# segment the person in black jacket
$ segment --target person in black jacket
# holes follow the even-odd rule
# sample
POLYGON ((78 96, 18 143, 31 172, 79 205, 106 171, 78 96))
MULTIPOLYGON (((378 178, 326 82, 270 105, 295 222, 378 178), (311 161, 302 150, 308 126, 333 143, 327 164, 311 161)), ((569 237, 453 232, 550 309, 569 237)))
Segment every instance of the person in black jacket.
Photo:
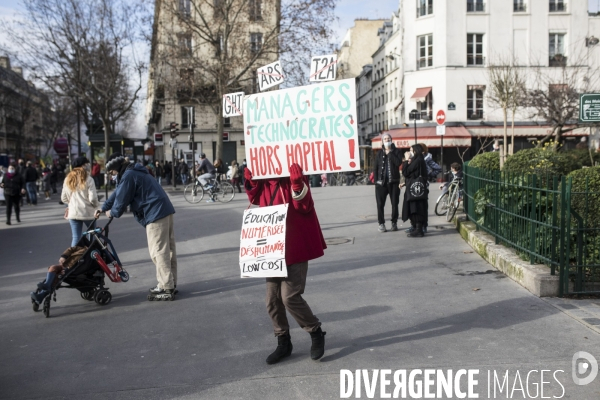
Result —
MULTIPOLYGON (((413 229, 406 235, 409 237, 424 237, 423 226, 427 219, 428 188, 424 187, 426 191, 424 199, 408 201, 407 197, 408 187, 405 191, 403 202, 402 219, 404 222, 410 219, 413 229)), ((419 145, 413 145, 410 152, 405 153, 406 160, 403 164, 402 169, 403 176, 407 179, 415 179, 421 176, 426 182, 427 176, 427 166, 423 154, 423 148, 419 145)))
POLYGON ((37 205, 37 186, 36 184, 39 176, 37 171, 35 167, 33 166, 31 161, 26 162, 26 168, 24 172, 25 185, 29 200, 31 205, 37 205))
POLYGON ((8 169, 7 173, 5 173, 0 184, 0 187, 4 188, 4 192, 6 203, 6 213, 7 217, 6 224, 11 226, 11 215, 13 206, 14 206, 17 222, 20 222, 20 200, 21 194, 25 194, 25 184, 22 175, 17 173, 15 165, 11 164, 8 169))
POLYGON ((389 194, 392 207, 391 228, 392 231, 398 231, 397 222, 399 214, 398 209, 400 194, 400 176, 399 169, 402 159, 400 150, 396 148, 392 141, 391 135, 385 133, 382 137, 383 149, 377 154, 374 165, 375 192, 377 205, 379 232, 386 232, 384 213, 384 209, 387 197, 389 194))

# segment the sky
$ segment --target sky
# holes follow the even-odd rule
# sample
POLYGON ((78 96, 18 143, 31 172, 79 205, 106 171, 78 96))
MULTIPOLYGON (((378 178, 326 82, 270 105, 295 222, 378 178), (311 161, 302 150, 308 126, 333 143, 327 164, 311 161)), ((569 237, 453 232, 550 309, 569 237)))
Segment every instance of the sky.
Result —
MULTIPOLYGON (((386 18, 390 18, 391 14, 398 9, 399 0, 338 0, 336 11, 336 15, 338 19, 334 24, 334 31, 336 35, 335 44, 339 45, 347 29, 354 25, 354 20, 358 18, 377 19, 386 18)), ((145 137, 146 130, 145 101, 145 91, 142 100, 137 104, 136 111, 136 118, 133 130, 136 137, 145 137)), ((0 0, 0 18, 5 18, 12 19, 15 14, 21 9, 21 0, 0 0)), ((600 8, 600 0, 589 0, 589 10, 596 13, 600 8)), ((6 39, 0 31, 0 42, 4 42, 6 39)))

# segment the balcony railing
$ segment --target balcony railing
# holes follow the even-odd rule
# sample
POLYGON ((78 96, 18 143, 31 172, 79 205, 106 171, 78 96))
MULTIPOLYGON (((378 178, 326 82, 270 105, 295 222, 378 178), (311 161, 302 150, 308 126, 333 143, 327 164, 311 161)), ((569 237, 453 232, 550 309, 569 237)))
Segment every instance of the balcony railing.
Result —
POLYGON ((467 55, 467 66, 484 66, 485 64, 485 57, 481 55, 467 55))
POLYGON ((485 12, 485 3, 482 1, 471 0, 467 0, 467 12, 485 12))
POLYGON ((552 67, 563 67, 567 65, 567 57, 559 54, 555 54, 557 55, 551 56, 549 58, 549 66, 552 67))
POLYGON ((483 110, 468 110, 468 119, 471 120, 479 120, 483 119, 483 110))

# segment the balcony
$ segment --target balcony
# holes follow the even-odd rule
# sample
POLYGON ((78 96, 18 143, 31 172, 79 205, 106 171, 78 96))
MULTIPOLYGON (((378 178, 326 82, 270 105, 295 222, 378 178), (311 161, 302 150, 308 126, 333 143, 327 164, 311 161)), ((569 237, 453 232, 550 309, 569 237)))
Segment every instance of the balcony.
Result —
POLYGON ((549 59, 549 67, 565 67, 567 64, 567 57, 563 55, 559 54, 555 54, 557 55, 550 56, 549 59))
POLYGON ((482 1, 471 0, 467 0, 467 12, 485 12, 485 3, 482 1))

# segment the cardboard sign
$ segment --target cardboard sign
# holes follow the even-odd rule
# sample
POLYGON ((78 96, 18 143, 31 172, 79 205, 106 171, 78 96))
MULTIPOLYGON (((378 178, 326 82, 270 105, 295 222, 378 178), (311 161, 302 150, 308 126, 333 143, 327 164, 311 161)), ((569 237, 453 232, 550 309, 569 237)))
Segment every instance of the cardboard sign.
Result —
POLYGON ((356 113, 355 79, 348 79, 246 96, 243 103, 245 147, 245 157, 255 179, 289 176, 289 166, 294 163, 298 163, 306 174, 330 173, 356 170, 359 165, 358 137, 356 113))
POLYGON ((248 209, 244 212, 241 233, 239 260, 240 269, 242 278, 260 277, 287 277, 287 266, 285 260, 285 241, 287 210, 287 204, 274 206, 248 209))
POLYGON ((280 84, 284 82, 284 76, 282 67, 280 61, 277 61, 262 67, 257 70, 257 81, 261 92, 272 87, 280 84))
POLYGON ((336 79, 337 69, 337 54, 332 55, 318 56, 312 57, 310 67, 310 73, 309 82, 321 82, 332 81, 336 79))
POLYGON ((223 95, 223 102, 222 106, 223 110, 223 117, 242 116, 242 100, 244 96, 244 92, 237 92, 235 93, 227 94, 223 95))

